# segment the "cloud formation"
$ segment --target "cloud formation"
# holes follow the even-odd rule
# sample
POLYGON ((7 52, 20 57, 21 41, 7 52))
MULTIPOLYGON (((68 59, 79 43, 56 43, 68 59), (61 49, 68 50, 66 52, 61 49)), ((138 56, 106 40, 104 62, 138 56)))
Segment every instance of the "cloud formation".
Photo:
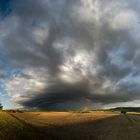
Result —
POLYGON ((92 106, 102 107, 111 104, 133 102, 140 99, 140 79, 140 65, 139 61, 140 55, 140 49, 139 45, 140 35, 140 26, 139 22, 140 18, 139 14, 140 4, 138 0, 131 1, 131 0, 118 1, 112 0, 99 1, 97 0, 60 0, 62 1, 43 0, 39 1, 29 0, 20 1, 14 0, 11 3, 12 12, 6 16, 5 20, 1 20, 0 27, 0 49, 4 58, 0 63, 1 71, 0 76, 7 92, 13 102, 24 107, 46 109, 66 109, 81 108, 85 106, 93 107, 92 106), (5 65, 4 61, 8 62, 8 66, 5 65), (17 68, 19 71, 17 74, 17 68))

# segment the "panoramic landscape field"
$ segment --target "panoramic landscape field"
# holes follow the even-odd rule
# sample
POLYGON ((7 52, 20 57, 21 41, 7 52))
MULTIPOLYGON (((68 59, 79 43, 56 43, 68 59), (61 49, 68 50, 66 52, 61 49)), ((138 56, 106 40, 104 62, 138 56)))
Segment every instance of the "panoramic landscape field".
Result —
POLYGON ((0 140, 140 140, 140 0, 0 0, 0 140))
POLYGON ((136 113, 131 113, 131 115, 117 112, 105 111, 92 111, 88 112, 13 112, 0 112, 0 140, 139 140, 140 138, 140 118, 139 113, 135 114, 136 113))

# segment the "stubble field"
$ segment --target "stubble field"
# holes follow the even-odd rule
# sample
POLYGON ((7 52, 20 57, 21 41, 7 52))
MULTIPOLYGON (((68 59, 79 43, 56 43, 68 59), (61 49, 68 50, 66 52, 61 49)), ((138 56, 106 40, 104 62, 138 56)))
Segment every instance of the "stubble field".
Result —
POLYGON ((118 112, 93 111, 88 113, 70 112, 29 112, 17 113, 19 112, 14 113, 0 112, 0 140, 140 140, 140 118, 139 114, 121 114, 118 112))

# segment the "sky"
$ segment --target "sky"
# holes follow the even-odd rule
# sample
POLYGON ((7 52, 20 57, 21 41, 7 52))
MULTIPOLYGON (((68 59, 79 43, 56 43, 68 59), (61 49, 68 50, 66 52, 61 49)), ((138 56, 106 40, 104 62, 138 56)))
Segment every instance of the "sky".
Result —
POLYGON ((58 110, 67 109, 80 109, 85 107, 92 108, 105 108, 121 106, 140 106, 140 21, 140 0, 65 0, 1 0, 0 3, 0 99, 5 109, 17 108, 38 109, 58 110))

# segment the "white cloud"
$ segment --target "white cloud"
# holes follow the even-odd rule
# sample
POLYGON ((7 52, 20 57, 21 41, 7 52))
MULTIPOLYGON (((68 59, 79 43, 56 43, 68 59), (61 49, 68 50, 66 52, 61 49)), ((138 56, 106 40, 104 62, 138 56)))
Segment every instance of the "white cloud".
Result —
POLYGON ((41 69, 37 68, 39 69, 28 69, 27 71, 27 69, 22 72, 25 75, 22 75, 22 74, 14 78, 8 82, 7 82, 5 86, 6 90, 8 93, 8 95, 12 98, 12 102, 13 101, 16 103, 24 101, 29 100, 40 93, 45 87, 46 89, 46 75, 47 75, 45 70, 41 69))
POLYGON ((112 27, 115 29, 129 29, 133 27, 135 22, 136 24, 138 20, 137 13, 135 11, 131 10, 124 10, 120 11, 118 14, 117 12, 112 22, 112 27))

